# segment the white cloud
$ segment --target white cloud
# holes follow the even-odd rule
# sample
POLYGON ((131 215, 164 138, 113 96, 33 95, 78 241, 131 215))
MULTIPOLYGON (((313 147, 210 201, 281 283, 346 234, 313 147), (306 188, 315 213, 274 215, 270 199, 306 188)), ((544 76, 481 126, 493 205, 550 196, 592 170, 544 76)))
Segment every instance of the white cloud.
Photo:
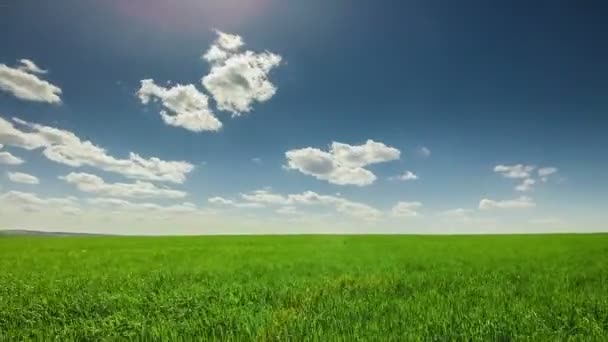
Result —
POLYGON ((59 95, 63 92, 60 88, 34 75, 46 72, 38 68, 33 62, 23 59, 21 61, 22 65, 16 68, 10 67, 4 64, 0 64, 0 90, 7 92, 20 99, 30 101, 53 103, 58 103, 62 102, 59 95))
POLYGON ((352 185, 363 186, 372 184, 376 179, 375 175, 364 167, 371 164, 390 161, 399 159, 400 155, 400 151, 396 148, 390 147, 380 142, 376 142, 370 139, 364 145, 350 145, 337 142, 333 142, 328 152, 318 149, 310 147, 292 150, 286 152, 287 163, 286 168, 297 170, 304 174, 313 176, 318 179, 327 181, 334 184, 343 185, 352 185))
POLYGON ((483 210, 496 209, 521 209, 535 207, 536 203, 529 197, 522 196, 518 198, 510 200, 500 200, 482 199, 479 204, 479 209, 483 210))
POLYGON ((217 196, 215 197, 209 198, 208 201, 210 204, 217 205, 232 207, 239 208, 262 208, 265 206, 261 203, 254 203, 242 202, 238 202, 228 199, 221 197, 217 196))
MULTIPOLYGON (((5 151, 1 151, 0 154, 0 165, 19 165, 24 163, 24 160, 11 154, 10 152, 5 151)), ((4 145, 0 144, 0 149, 2 149, 4 145)))
POLYGON ((12 119, 29 131, 23 131, 13 126, 12 123, 0 117, 0 143, 30 150, 41 148, 44 156, 53 161, 74 167, 89 166, 120 174, 129 178, 180 183, 185 182, 186 174, 195 169, 193 165, 184 161, 165 161, 158 158, 144 158, 137 154, 131 152, 128 159, 121 159, 108 155, 106 150, 88 141, 82 140, 72 132, 51 127, 31 123, 18 119, 12 119))
POLYGON ((431 154, 431 150, 428 148, 424 146, 422 146, 417 149, 417 154, 422 157, 425 158, 429 157, 431 154))
POLYGON ((516 165, 498 165, 494 167, 494 172, 500 173, 503 177, 510 178, 528 178, 532 175, 530 174, 535 168, 534 166, 518 164, 516 165))
POLYGON ((144 198, 182 198, 187 196, 186 192, 165 188, 159 187, 149 182, 137 181, 133 183, 106 183, 102 178, 92 174, 84 173, 76 173, 72 172, 65 176, 59 177, 68 183, 76 186, 81 191, 109 197, 144 198))
POLYGON ((267 190, 258 190, 245 194, 241 194, 241 198, 249 202, 254 202, 264 204, 279 205, 286 204, 290 201, 287 198, 281 195, 272 193, 267 190))
POLYGON ((545 167, 538 169, 538 175, 541 179, 543 182, 547 182, 549 176, 558 172, 558 169, 554 167, 545 167))
POLYGON ((521 184, 517 185, 515 189, 518 191, 522 192, 526 192, 531 190, 533 189, 533 185, 537 182, 533 179, 529 178, 525 179, 524 179, 521 184))
POLYGON ((403 173, 403 174, 388 178, 391 180, 396 180, 405 181, 418 180, 419 178, 418 176, 411 171, 408 170, 403 173))
POLYGON ((258 165, 262 165, 263 164, 263 160, 261 158, 255 157, 256 158, 252 158, 251 161, 254 163, 258 165))
POLYGON ((241 202, 221 197, 214 197, 207 200, 212 204, 242 208, 261 208, 269 206, 278 206, 277 212, 283 214, 293 214, 298 206, 324 206, 332 208, 337 212, 355 217, 367 219, 373 219, 378 218, 382 213, 378 210, 368 205, 348 200, 342 197, 329 195, 321 195, 311 191, 306 191, 301 193, 284 195, 273 193, 268 190, 259 190, 239 195, 245 201, 241 202))
POLYGON ((380 217, 382 213, 377 209, 369 205, 361 203, 353 202, 345 199, 341 199, 343 200, 336 203, 336 211, 351 216, 362 219, 369 220, 376 219, 380 217))
POLYGON ((191 131, 197 132, 206 131, 217 131, 222 127, 222 123, 218 120, 209 108, 207 95, 198 91, 193 84, 183 85, 178 84, 170 88, 166 88, 158 85, 151 79, 146 79, 141 81, 141 86, 137 93, 142 104, 146 104, 156 99, 160 100, 165 109, 160 112, 162 118, 165 123, 172 126, 182 127, 191 131))
POLYGON ((97 208, 110 209, 117 211, 144 211, 168 213, 191 213, 197 211, 197 207, 193 203, 187 202, 165 206, 154 203, 149 203, 133 202, 123 199, 104 197, 98 197, 96 198, 92 198, 87 200, 88 203, 97 207, 97 208))
POLYGON ((18 172, 8 172, 7 175, 10 181, 17 183, 27 184, 34 185, 39 184, 40 182, 38 178, 32 175, 26 173, 18 172))
POLYGON ((17 69, 22 70, 29 73, 36 74, 45 74, 49 72, 46 70, 44 70, 39 67, 32 61, 28 59, 21 59, 18 61, 22 64, 17 69))
POLYGON ((78 207, 77 199, 73 197, 53 198, 43 198, 33 193, 14 191, 9 191, 0 195, 0 200, 1 208, 11 208, 28 211, 40 211, 44 209, 52 209, 73 208, 78 207))
POLYGON ((414 217, 418 216, 417 208, 418 209, 422 207, 422 203, 418 202, 401 202, 401 201, 396 204, 392 208, 391 212, 394 217, 414 217))
POLYGON ((240 36, 216 31, 219 36, 202 58, 211 64, 210 73, 202 78, 202 84, 211 94, 220 110, 232 112, 233 116, 237 116, 252 110, 253 102, 264 102, 270 99, 276 92, 276 86, 267 79, 270 71, 281 63, 281 56, 267 51, 260 53, 249 51, 239 51, 244 44, 240 36))
POLYGON ((369 219, 377 218, 382 214, 379 210, 369 205, 349 200, 339 196, 326 195, 322 195, 312 191, 307 191, 300 193, 283 195, 274 193, 267 190, 257 190, 240 196, 248 203, 254 203, 262 205, 289 206, 295 206, 299 205, 308 206, 318 205, 331 207, 338 212, 351 216, 369 219))

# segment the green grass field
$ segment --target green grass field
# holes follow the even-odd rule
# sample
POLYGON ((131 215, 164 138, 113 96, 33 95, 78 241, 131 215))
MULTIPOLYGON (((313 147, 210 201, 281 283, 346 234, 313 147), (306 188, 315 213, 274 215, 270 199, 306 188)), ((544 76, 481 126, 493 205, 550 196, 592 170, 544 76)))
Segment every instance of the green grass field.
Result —
POLYGON ((171 339, 194 336, 218 340, 470 340, 608 340, 608 235, 587 235, 505 236, 318 236, 251 237, 9 237, 0 239, 0 340, 43 339, 71 340, 126 339, 171 339))

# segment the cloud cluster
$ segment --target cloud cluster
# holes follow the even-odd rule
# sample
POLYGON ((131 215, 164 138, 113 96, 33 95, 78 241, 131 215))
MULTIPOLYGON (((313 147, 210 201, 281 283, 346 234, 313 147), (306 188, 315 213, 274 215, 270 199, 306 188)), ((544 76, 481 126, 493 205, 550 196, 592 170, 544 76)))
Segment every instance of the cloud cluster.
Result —
POLYGON ((87 199, 88 204, 93 205, 97 209, 103 208, 104 209, 116 211, 142 211, 158 213, 170 213, 174 214, 185 213, 192 213, 198 210, 195 204, 188 202, 164 206, 154 203, 150 203, 132 202, 127 200, 108 197, 99 197, 95 198, 87 199))
POLYGON ((214 197, 209 199, 209 203, 244 208, 280 207, 276 211, 285 214, 295 213, 297 206, 320 206, 331 207, 337 212, 355 217, 370 219, 377 218, 382 214, 379 210, 366 204, 355 202, 339 196, 327 195, 322 195, 312 191, 307 191, 300 193, 283 195, 272 192, 268 190, 259 190, 248 193, 241 194, 240 196, 243 201, 240 202, 220 197, 214 197))
POLYGON ((191 172, 194 168, 192 164, 182 161, 165 161, 158 158, 144 158, 135 153, 130 153, 128 158, 122 159, 109 155, 106 150, 88 141, 81 139, 72 132, 52 127, 31 123, 16 118, 12 120, 24 129, 15 127, 11 122, 0 117, 0 143, 30 150, 41 148, 44 156, 53 161, 74 167, 88 166, 98 168, 105 171, 117 173, 129 178, 180 183, 185 181, 187 173, 191 172))
POLYGON ((202 84, 212 96, 220 110, 229 111, 235 116, 251 111, 254 102, 264 102, 270 99, 276 92, 276 86, 268 80, 268 76, 271 70, 281 64, 281 56, 267 51, 259 53, 251 51, 240 51, 244 44, 241 36, 216 31, 218 37, 202 58, 211 64, 210 73, 202 78, 202 84))
MULTIPOLYGON (((240 51, 244 43, 240 36, 216 31, 218 36, 206 53, 201 57, 211 64, 210 72, 201 79, 201 83, 213 98, 219 110, 231 112, 234 117, 251 111, 254 102, 263 102, 268 100, 276 93, 276 87, 269 81, 268 76, 271 70, 279 65, 281 61, 281 56, 268 52, 257 53, 252 51, 240 51)), ((222 123, 214 114, 209 105, 209 100, 207 95, 200 91, 192 84, 178 84, 169 88, 158 85, 153 79, 143 79, 137 94, 142 104, 146 105, 153 101, 159 101, 163 108, 160 113, 162 118, 165 123, 172 126, 181 127, 194 132, 211 131, 217 131, 221 129, 222 123)))
POLYGON ((18 172, 8 172, 7 175, 10 181, 17 183, 33 185, 39 184, 40 182, 38 178, 32 175, 26 173, 18 172))
POLYGON ((364 145, 352 145, 336 142, 332 143, 329 151, 325 151, 315 148, 309 147, 301 149, 290 150, 285 153, 287 161, 286 168, 296 170, 304 174, 313 176, 318 179, 327 181, 332 184, 365 186, 373 183, 377 177, 364 167, 373 164, 395 160, 400 158, 400 151, 394 147, 390 147, 380 142, 376 142, 370 139, 364 145))
POLYGON ((108 197, 100 197, 90 198, 82 201, 75 197, 44 197, 34 193, 15 191, 9 191, 0 194, 0 211, 13 210, 32 212, 60 212, 64 214, 75 215, 85 211, 90 212, 112 213, 119 212, 131 212, 146 213, 146 215, 159 214, 165 214, 169 215, 182 214, 203 213, 195 204, 188 202, 166 205, 161 205, 156 203, 142 202, 133 202, 123 199, 108 197))
POLYGON ((531 198, 524 196, 520 197, 515 199, 509 200, 494 200, 485 198, 480 201, 479 206, 479 210, 502 209, 522 209, 534 207, 537 205, 531 198))
POLYGON ((20 60, 21 65, 14 67, 10 67, 4 64, 0 64, 0 90, 11 94, 20 99, 30 101, 52 103, 61 103, 60 95, 62 91, 59 87, 39 78, 36 74, 43 74, 47 72, 41 69, 32 61, 25 59, 20 60))
POLYGON ((80 191, 108 197, 141 198, 182 198, 187 196, 186 192, 165 188, 159 187, 151 183, 137 180, 133 183, 107 183, 101 177, 87 173, 76 173, 72 172, 65 176, 59 177, 68 183, 76 186, 80 191))
POLYGON ((67 213, 73 213, 79 211, 79 207, 77 199, 74 197, 68 197, 56 198, 52 197, 44 198, 33 193, 16 191, 8 191, 8 192, 0 194, 0 208, 4 209, 9 208, 32 212, 36 212, 45 209, 58 210, 67 213))
POLYGON ((521 192, 526 192, 531 191, 537 182, 534 178, 534 170, 537 171, 538 176, 542 182, 547 182, 550 175, 554 174, 558 171, 557 168, 551 167, 544 167, 536 170, 535 166, 529 165, 518 164, 514 165, 498 165, 494 167, 494 172, 501 174, 504 178, 521 179, 521 183, 516 186, 514 190, 521 192))
POLYGON ((418 215, 417 209, 421 208, 423 203, 417 202, 403 202, 401 201, 394 205, 391 211, 392 216, 397 217, 403 218, 408 217, 417 217, 418 215))
POLYGON ((208 131, 217 131, 222 127, 222 123, 218 120, 209 108, 207 95, 198 91, 194 85, 182 85, 178 84, 170 88, 166 88, 158 85, 151 79, 146 79, 141 81, 141 86, 137 93, 142 104, 147 104, 151 101, 155 100, 159 100, 165 109, 160 112, 162 118, 165 123, 172 126, 182 127, 195 132, 208 131))

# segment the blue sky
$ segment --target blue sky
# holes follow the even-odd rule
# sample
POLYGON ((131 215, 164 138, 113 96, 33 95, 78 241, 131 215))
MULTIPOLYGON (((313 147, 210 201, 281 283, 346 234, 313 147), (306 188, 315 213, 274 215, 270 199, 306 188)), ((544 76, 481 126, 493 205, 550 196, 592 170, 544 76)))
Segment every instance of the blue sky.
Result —
POLYGON ((0 199, 2 203, 0 227, 143 234, 342 232, 401 233, 596 231, 606 230, 608 119, 608 46, 605 42, 607 5, 570 1, 460 1, 385 1, 353 2, 249 0, 205 1, 75 1, 43 2, 27 0, 0 4, 0 117, 5 122, 0 127, 0 199), (170 164, 133 168, 130 151, 149 161, 154 157, 170 164), (78 139, 57 143, 43 133, 51 127, 78 139), (167 123, 159 113, 164 109, 169 121, 180 115, 197 128, 167 123), (214 60, 203 57, 214 46, 226 55, 214 60), (219 130, 202 123, 201 115, 222 122, 219 130), (342 143, 343 156, 330 153, 332 142, 342 143), (86 141, 105 150, 82 152, 86 141), (417 179, 397 179, 409 170, 417 179), (16 143, 14 128, 27 143, 16 143), (143 88, 142 80, 154 80, 143 88))

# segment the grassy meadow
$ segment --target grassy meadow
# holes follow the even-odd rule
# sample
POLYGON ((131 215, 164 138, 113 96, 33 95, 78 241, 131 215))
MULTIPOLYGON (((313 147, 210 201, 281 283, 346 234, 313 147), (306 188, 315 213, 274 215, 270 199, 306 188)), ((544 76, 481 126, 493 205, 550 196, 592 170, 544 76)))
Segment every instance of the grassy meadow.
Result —
POLYGON ((321 340, 482 340, 505 341, 608 340, 608 234, 580 235, 478 236, 245 236, 221 237, 0 237, 0 340, 86 340, 147 339, 168 340, 180 337, 196 337, 209 340, 321 340))

